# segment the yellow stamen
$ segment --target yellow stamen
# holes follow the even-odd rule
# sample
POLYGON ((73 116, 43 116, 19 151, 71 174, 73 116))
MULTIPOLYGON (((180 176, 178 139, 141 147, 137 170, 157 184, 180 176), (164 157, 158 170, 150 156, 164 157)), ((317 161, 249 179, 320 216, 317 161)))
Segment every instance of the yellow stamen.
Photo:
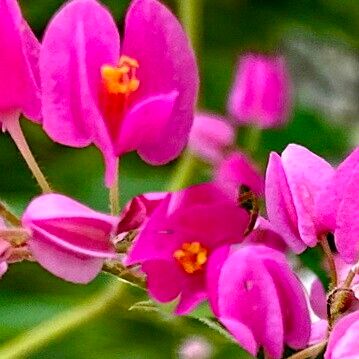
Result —
POLYGON ((207 262, 207 257, 208 253, 207 249, 202 246, 199 242, 193 242, 189 243, 187 242, 182 245, 181 249, 176 250, 173 255, 174 257, 180 264, 187 274, 192 274, 202 269, 204 264, 207 262))
POLYGON ((133 92, 134 92, 139 88, 140 82, 136 76, 136 71, 139 67, 138 61, 127 56, 121 56, 119 61, 119 65, 116 67, 109 65, 103 65, 101 68, 101 74, 104 85, 108 92, 115 95, 119 94, 128 95, 133 92))

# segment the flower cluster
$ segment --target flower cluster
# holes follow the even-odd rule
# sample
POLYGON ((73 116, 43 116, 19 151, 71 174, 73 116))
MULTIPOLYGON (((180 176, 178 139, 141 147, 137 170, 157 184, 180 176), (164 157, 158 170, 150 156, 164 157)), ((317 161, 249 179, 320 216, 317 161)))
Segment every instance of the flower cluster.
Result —
POLYGON ((200 303, 207 300, 217 324, 222 325, 239 344, 254 356, 262 350, 268 358, 281 359, 288 348, 295 351, 304 350, 303 358, 317 355, 327 345, 325 359, 341 359, 359 357, 356 333, 359 327, 358 292, 359 231, 356 214, 359 209, 359 149, 355 150, 336 168, 304 147, 290 143, 281 154, 271 153, 264 177, 247 154, 236 149, 235 127, 245 124, 262 129, 284 125, 290 113, 291 89, 288 72, 283 57, 250 54, 242 56, 229 98, 227 117, 202 112, 194 113, 199 83, 196 60, 188 38, 174 15, 157 0, 133 0, 127 12, 122 44, 115 22, 107 8, 96 0, 71 0, 62 7, 50 21, 40 44, 25 21, 15 0, 0 0, 0 79, 0 121, 4 130, 11 134, 45 193, 30 201, 20 220, 1 204, 0 255, 0 276, 5 274, 9 265, 22 260, 34 261, 56 276, 69 282, 87 284, 103 271, 146 283, 149 296, 162 303, 175 301, 175 314, 187 315, 200 303), (112 214, 100 213, 62 194, 54 193, 31 156, 19 124, 21 114, 39 124, 53 141, 72 147, 83 147, 93 144, 103 153, 105 167, 105 185, 111 190, 112 214), (166 164, 178 156, 188 143, 187 151, 210 168, 211 178, 208 182, 165 192, 142 194, 132 199, 120 212, 117 208, 118 159, 126 152, 136 151, 143 160, 154 165, 166 164), (294 255, 316 246, 323 246, 332 280, 328 295, 318 279, 314 283, 309 297, 295 271, 294 255), (312 320, 314 312, 320 320, 312 320))

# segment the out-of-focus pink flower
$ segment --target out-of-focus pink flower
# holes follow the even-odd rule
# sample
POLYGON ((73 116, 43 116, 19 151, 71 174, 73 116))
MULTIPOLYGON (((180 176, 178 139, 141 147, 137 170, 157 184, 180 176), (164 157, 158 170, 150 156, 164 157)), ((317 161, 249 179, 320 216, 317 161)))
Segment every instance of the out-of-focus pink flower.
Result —
POLYGON ((264 192, 264 179, 255 166, 247 157, 246 155, 240 152, 232 152, 220 163, 215 173, 215 182, 229 192, 237 194, 241 185, 245 185, 258 196, 262 196, 264 192))
POLYGON ((188 145, 190 151, 203 160, 212 164, 217 164, 223 159, 230 148, 234 144, 235 136, 233 128, 226 119, 217 115, 206 113, 197 113, 194 118, 194 120, 190 134, 188 145))
POLYGON ((276 153, 271 153, 266 173, 265 193, 268 218, 276 230, 281 233, 290 248, 296 253, 304 251, 307 246, 314 247, 318 241, 318 237, 321 233, 322 229, 317 218, 315 205, 319 192, 325 188, 334 172, 334 169, 323 159, 301 146, 293 144, 290 144, 283 152, 281 156, 276 153))
POLYGON ((226 248, 221 248, 212 254, 209 260, 207 274, 207 280, 210 304, 215 314, 238 341, 240 345, 253 355, 256 355, 261 346, 269 356, 275 359, 281 358, 285 344, 294 349, 301 349, 307 345, 310 334, 310 323, 309 312, 303 289, 301 284, 289 266, 284 255, 280 252, 268 247, 259 245, 251 245, 242 247, 230 253, 226 248))
POLYGON ((336 323, 330 336, 326 352, 325 351, 324 358, 327 359, 355 359, 359 357, 359 343, 358 339, 359 327, 359 311, 350 314, 341 319, 336 323))
POLYGON ((179 359, 208 359, 212 357, 213 351, 210 343, 203 338, 199 337, 192 337, 185 340, 181 345, 179 349, 179 359))
POLYGON ((171 301, 180 296, 176 314, 187 314, 196 305, 207 297, 205 275, 208 260, 215 249, 221 246, 228 249, 230 244, 242 242, 244 238, 243 234, 249 222, 249 216, 246 211, 238 207, 234 201, 213 184, 202 184, 168 195, 155 210, 130 251, 127 260, 127 265, 141 263, 143 271, 147 274, 147 281, 149 292, 155 299, 161 302, 171 301))
POLYGON ((51 273, 65 280, 77 283, 88 283, 100 272, 105 259, 117 257, 111 241, 111 236, 114 232, 118 223, 118 218, 97 212, 65 196, 57 194, 48 194, 35 198, 25 210, 22 219, 22 227, 31 231, 31 237, 27 243, 36 261, 51 273))
POLYGON ((103 153, 106 166, 105 181, 108 187, 112 184, 117 170, 117 157, 127 152, 136 150, 146 162, 156 165, 163 164, 177 157, 187 142, 192 122, 194 105, 198 87, 198 73, 194 55, 187 38, 180 24, 170 11, 156 0, 133 0, 126 16, 124 42, 121 48, 119 34, 114 21, 106 8, 94 0, 73 0, 64 6, 52 19, 45 33, 40 58, 40 70, 43 94, 43 103, 44 129, 54 141, 74 147, 84 147, 94 143, 103 153))
POLYGON ((38 65, 38 57, 40 50, 40 44, 32 32, 30 28, 22 16, 21 11, 16 0, 0 0, 0 47, 1 51, 0 62, 0 123, 5 131, 12 126, 13 122, 17 122, 21 113, 36 122, 40 122, 41 118, 41 106, 39 86, 38 65))
POLYGON ((317 216, 321 221, 320 223, 325 231, 334 233, 335 242, 339 253, 344 260, 349 263, 356 263, 359 259, 359 242, 358 244, 359 229, 357 225, 357 220, 359 212, 359 148, 357 148, 340 164, 325 188, 321 192, 318 197, 316 205, 317 216))
POLYGON ((240 58, 234 83, 229 96, 228 109, 229 113, 236 119, 239 124, 250 124, 262 128, 269 128, 281 126, 288 120, 291 108, 291 87, 290 78, 284 58, 276 56, 267 56, 259 54, 246 54, 240 58))

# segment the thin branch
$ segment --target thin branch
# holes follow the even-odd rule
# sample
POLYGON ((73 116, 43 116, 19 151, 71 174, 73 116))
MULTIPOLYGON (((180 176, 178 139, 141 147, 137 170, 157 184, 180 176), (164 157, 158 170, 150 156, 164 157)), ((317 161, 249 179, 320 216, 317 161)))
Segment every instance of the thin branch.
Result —
POLYGON ((320 235, 320 240, 319 242, 327 259, 327 260, 329 267, 331 278, 331 284, 332 288, 336 288, 338 284, 338 280, 336 266, 334 258, 327 239, 327 235, 325 234, 321 236, 320 235))
POLYGON ((327 340, 324 340, 324 341, 309 347, 299 352, 294 354, 289 357, 286 358, 288 359, 307 359, 309 358, 318 356, 325 348, 327 344, 327 340))

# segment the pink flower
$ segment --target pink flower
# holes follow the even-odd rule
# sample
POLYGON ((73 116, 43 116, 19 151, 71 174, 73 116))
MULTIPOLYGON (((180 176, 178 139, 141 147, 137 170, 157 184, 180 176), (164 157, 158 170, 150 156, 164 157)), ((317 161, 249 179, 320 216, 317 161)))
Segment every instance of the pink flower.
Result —
POLYGON ((264 192, 264 179, 254 164, 248 159, 246 155, 240 152, 232 152, 221 162, 216 170, 215 177, 215 181, 222 187, 232 193, 238 193, 241 185, 243 185, 247 187, 258 196, 262 196, 264 192))
POLYGON ((218 318, 232 334, 243 348, 253 355, 256 355, 261 345, 270 357, 276 359, 282 358, 284 343, 294 349, 301 349, 307 345, 310 334, 310 322, 309 313, 303 289, 300 282, 291 270, 283 254, 266 246, 256 245, 242 246, 231 253, 227 248, 219 248, 209 259, 207 280, 210 304, 215 314, 218 318))
POLYGON ((322 228, 316 214, 316 203, 319 192, 326 186, 334 172, 333 168, 323 159, 301 146, 292 144, 283 151, 281 156, 275 153, 271 153, 267 169, 265 190, 266 204, 268 217, 271 223, 278 232, 282 234, 283 238, 291 249, 296 253, 304 251, 307 246, 313 247, 317 244, 319 235, 322 234, 322 228))
POLYGON ((0 62, 0 122, 4 130, 12 127, 13 122, 17 122, 21 113, 36 122, 40 122, 41 116, 41 105, 39 88, 38 65, 37 61, 40 50, 40 45, 25 20, 23 19, 20 8, 15 0, 0 0, 0 47, 1 51, 0 62))
POLYGON ((168 195, 155 210, 128 254, 127 265, 141 263, 143 271, 147 274, 147 282, 150 295, 160 302, 169 302, 180 296, 178 306, 176 310, 176 314, 186 314, 207 296, 205 280, 205 274, 208 260, 215 249, 221 246, 228 248, 230 244, 243 241, 243 234, 249 222, 249 215, 213 184, 202 184, 168 195))
POLYGON ((359 189, 358 185, 359 177, 359 148, 357 148, 341 163, 333 175, 331 179, 319 194, 316 206, 317 217, 320 218, 323 231, 332 232, 334 235, 336 246, 342 258, 349 263, 356 263, 359 259, 359 244, 358 239, 359 233, 359 229, 357 225, 357 219, 359 212, 359 189))
POLYGON ((187 38, 179 23, 168 9, 155 0, 133 0, 126 16, 124 42, 121 49, 119 34, 115 23, 107 9, 95 0, 73 0, 65 5, 53 18, 45 32, 40 59, 40 68, 43 96, 44 129, 54 141, 74 147, 83 147, 93 143, 102 151, 106 165, 105 183, 110 187, 117 171, 117 157, 127 152, 136 150, 146 162, 157 165, 163 164, 177 157, 186 144, 192 123, 193 111, 198 85, 198 74, 194 55, 187 38))
POLYGON ((190 134, 188 145, 191 152, 203 160, 212 164, 216 164, 222 160, 225 157, 226 153, 234 143, 235 139, 235 134, 233 129, 226 119, 214 114, 204 113, 197 113, 194 118, 194 120, 190 134))
POLYGON ((118 218, 97 212, 69 198, 59 194, 48 194, 35 198, 25 210, 22 219, 22 226, 31 232, 31 237, 28 242, 29 249, 39 264, 53 274, 65 280, 77 283, 89 283, 101 270, 104 260, 108 258, 117 258, 111 240, 111 236, 114 232, 118 223, 118 218))
POLYGON ((359 311, 350 314, 339 320, 336 324, 330 336, 328 344, 327 349, 324 356, 325 359, 354 359, 359 357, 359 343, 358 339, 359 325, 359 311))
POLYGON ((251 124, 260 128, 268 128, 277 127, 283 125, 288 119, 291 106, 291 89, 290 78, 284 58, 276 56, 267 56, 259 54, 246 54, 240 58, 235 80, 229 97, 228 108, 229 113, 236 119, 239 124, 251 124))

